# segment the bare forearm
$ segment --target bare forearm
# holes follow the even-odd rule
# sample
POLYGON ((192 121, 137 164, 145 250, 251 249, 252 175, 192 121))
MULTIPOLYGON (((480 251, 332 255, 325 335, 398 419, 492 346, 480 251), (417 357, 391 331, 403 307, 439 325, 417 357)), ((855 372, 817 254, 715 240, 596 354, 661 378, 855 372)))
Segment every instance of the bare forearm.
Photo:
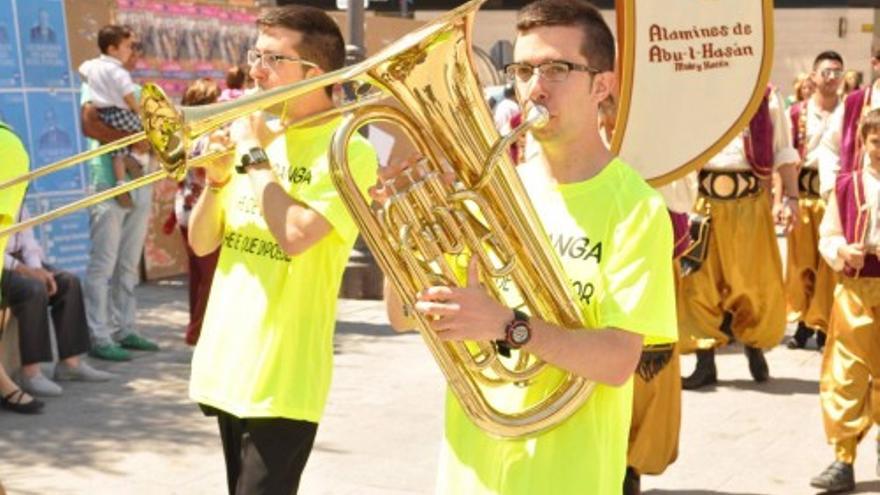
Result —
POLYGON ((96 140, 103 144, 121 139, 129 135, 129 133, 110 127, 101 120, 96 107, 90 104, 85 104, 81 110, 81 123, 84 134, 88 137, 96 140))
POLYGON ((799 192, 798 177, 798 168, 796 163, 782 165, 777 169, 780 177, 782 187, 781 187, 783 196, 792 197, 797 197, 799 192))
POLYGON ((269 230, 280 246, 288 255, 293 256, 300 255, 331 230, 331 226, 316 213, 305 205, 293 199, 281 185, 268 163, 251 167, 248 172, 253 192, 269 230))
POLYGON ((190 246, 196 255, 204 256, 216 250, 221 245, 223 230, 222 197, 223 192, 205 189, 190 213, 188 237, 190 246))
POLYGON ((616 329, 592 330, 569 330, 535 319, 532 324, 533 329, 531 341, 523 348, 547 362, 590 380, 613 386, 619 386, 626 383, 638 364, 642 348, 642 335, 616 329))

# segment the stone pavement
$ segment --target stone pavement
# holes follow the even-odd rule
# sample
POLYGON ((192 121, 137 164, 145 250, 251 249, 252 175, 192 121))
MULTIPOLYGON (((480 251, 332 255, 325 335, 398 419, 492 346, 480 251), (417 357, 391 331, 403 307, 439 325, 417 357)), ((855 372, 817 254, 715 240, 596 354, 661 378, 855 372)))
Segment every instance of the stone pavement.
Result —
MULTIPOLYGON (((44 415, 28 417, 0 411, 0 477, 10 494, 34 495, 77 494, 225 494, 225 476, 215 424, 187 400, 186 387, 191 350, 181 341, 186 317, 186 290, 181 281, 168 281, 139 287, 141 329, 164 347, 161 353, 140 353, 132 363, 97 364, 120 376, 109 384, 67 384, 63 398, 49 399, 44 415)), ((302 494, 432 494, 441 432, 444 391, 443 379, 426 348, 415 334, 395 335, 389 329, 379 302, 344 300, 339 305, 335 373, 327 409, 303 481, 302 494)), ((717 356, 721 384, 712 391, 684 393, 680 458, 663 476, 642 479, 646 494, 812 494, 806 481, 831 461, 831 450, 824 444, 817 394, 820 355, 814 351, 793 351, 780 347, 767 354, 773 380, 761 386, 751 382, 741 347, 730 347, 717 356)), ((874 443, 871 437, 862 443, 856 468, 859 493, 880 493, 880 483, 874 474, 874 443)), ((681 367, 686 374, 692 369, 694 359, 685 356, 681 367)))

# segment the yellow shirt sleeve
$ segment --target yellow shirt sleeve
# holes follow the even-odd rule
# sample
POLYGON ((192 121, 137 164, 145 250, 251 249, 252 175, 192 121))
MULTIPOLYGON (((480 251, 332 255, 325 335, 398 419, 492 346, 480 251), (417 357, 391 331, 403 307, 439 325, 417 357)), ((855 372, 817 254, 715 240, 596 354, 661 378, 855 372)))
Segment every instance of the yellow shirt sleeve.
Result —
MULTIPOLYGON (((0 156, 4 160, 0 169, 0 181, 5 181, 26 173, 29 169, 29 158, 23 145, 17 136, 7 129, 0 126, 0 156)), ((5 227, 15 222, 27 187, 26 183, 22 182, 0 192, 0 227, 5 227)), ((5 259, 5 251, 9 236, 5 236, 0 239, 0 275, 2 275, 2 270, 5 259)))
POLYGON ((677 341, 677 322, 672 260, 672 226, 662 198, 655 193, 637 201, 631 208, 622 209, 623 217, 613 229, 612 239, 614 248, 610 253, 603 274, 605 290, 599 302, 600 327, 611 327, 644 335, 646 345, 677 341))
MULTIPOLYGON (((358 233, 358 229, 335 187, 331 175, 329 166, 318 168, 312 178, 313 182, 309 187, 300 191, 299 196, 309 207, 323 216, 332 226, 335 232, 346 242, 353 242, 358 233)), ((375 183, 378 164, 376 153, 367 141, 360 138, 354 138, 349 146, 349 166, 354 179, 362 193, 366 194, 367 189, 375 183)))

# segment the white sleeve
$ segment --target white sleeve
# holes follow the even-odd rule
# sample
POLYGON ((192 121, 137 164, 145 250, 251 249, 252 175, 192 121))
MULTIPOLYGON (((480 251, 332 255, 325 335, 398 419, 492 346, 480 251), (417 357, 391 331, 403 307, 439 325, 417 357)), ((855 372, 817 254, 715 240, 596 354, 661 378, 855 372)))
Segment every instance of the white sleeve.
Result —
POLYGON ((797 150, 792 146, 791 127, 791 123, 787 113, 781 105, 781 99, 774 89, 770 94, 769 99, 769 108, 772 120, 773 130, 774 170, 778 169, 780 166, 788 164, 796 164, 800 162, 800 156, 797 150))
POLYGON ((841 224, 838 209, 836 196, 833 193, 829 198, 825 212, 819 228, 819 252, 832 269, 836 271, 841 271, 844 267, 844 260, 838 255, 839 248, 847 244, 841 224))
POLYGON ((682 177, 657 189, 663 197, 668 208, 673 211, 679 213, 693 213, 698 193, 698 171, 693 171, 682 177))
POLYGON ((117 88, 119 88, 119 94, 124 97, 125 95, 134 94, 137 90, 137 86, 132 79, 130 73, 122 67, 113 67, 112 77, 117 88))
POLYGON ((840 148, 842 133, 844 110, 844 106, 841 102, 835 110, 831 117, 827 128, 822 137, 819 145, 817 149, 817 156, 821 197, 825 197, 833 190, 840 167, 840 148))

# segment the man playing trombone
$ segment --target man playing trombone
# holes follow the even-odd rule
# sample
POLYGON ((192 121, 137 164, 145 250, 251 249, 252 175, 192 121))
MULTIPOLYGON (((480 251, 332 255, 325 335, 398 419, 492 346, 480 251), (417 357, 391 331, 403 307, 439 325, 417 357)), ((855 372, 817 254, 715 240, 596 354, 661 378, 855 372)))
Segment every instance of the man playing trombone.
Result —
MULTIPOLYGON (((330 140, 340 120, 326 117, 302 126, 294 122, 333 110, 330 86, 289 99, 280 109, 268 109, 288 126, 279 133, 268 129, 263 115, 248 115, 232 123, 227 136, 215 133, 215 144, 235 143, 235 158, 217 160, 206 168, 207 186, 191 213, 189 239, 193 251, 200 256, 221 248, 199 342, 193 357, 189 394, 207 414, 217 416, 226 464, 229 493, 295 493, 313 443, 330 384, 336 300, 344 268, 358 231, 332 184, 327 157, 330 140)), ((344 59, 344 41, 335 22, 318 8, 289 6, 266 10, 257 20, 259 36, 248 56, 251 76, 262 91, 313 78, 342 67, 344 59)), ((377 156, 366 140, 358 136, 349 143, 349 160, 357 182, 364 190, 376 180, 377 156)))

